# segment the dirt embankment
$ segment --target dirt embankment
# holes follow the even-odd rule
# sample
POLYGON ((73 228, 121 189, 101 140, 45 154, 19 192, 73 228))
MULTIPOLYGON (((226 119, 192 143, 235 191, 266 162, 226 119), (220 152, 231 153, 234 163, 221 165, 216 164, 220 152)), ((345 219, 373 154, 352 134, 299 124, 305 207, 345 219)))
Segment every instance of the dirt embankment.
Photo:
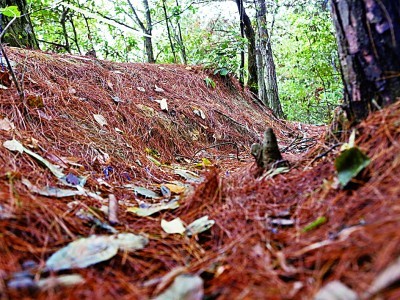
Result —
MULTIPOLYGON (((399 145, 399 104, 378 112, 358 127, 356 143, 371 159, 371 164, 349 188, 341 189, 336 186, 333 162, 339 150, 325 144, 322 127, 289 123, 277 119, 235 82, 199 68, 174 65, 118 64, 89 58, 7 48, 10 59, 16 63, 14 70, 25 96, 23 101, 19 98, 14 84, 2 81, 0 114, 11 122, 0 130, 1 143, 15 138, 27 149, 39 155, 53 165, 60 166, 70 185, 80 178, 86 177, 85 193, 68 197, 42 196, 38 191, 48 187, 64 189, 64 185, 50 169, 27 152, 17 154, 0 145, 0 226, 1 230, 0 263, 0 289, 6 297, 59 298, 108 298, 145 299, 154 295, 165 274, 180 267, 183 273, 199 274, 204 282, 204 293, 210 299, 295 299, 312 297, 327 281, 340 280, 360 294, 366 291, 375 276, 400 255, 399 212, 400 189, 397 176, 400 172, 399 145), (98 234, 109 234, 108 217, 104 210, 111 194, 118 200, 118 224, 112 227, 120 232, 131 232, 147 236, 150 244, 135 253, 120 253, 110 260, 74 272, 83 276, 85 283, 71 288, 55 288, 33 292, 20 289, 10 289, 8 284, 26 261, 33 261, 40 266, 33 271, 36 280, 43 275, 40 267, 52 253, 78 238, 98 234), (254 177, 254 164, 249 155, 249 146, 258 139, 267 127, 273 127, 285 157, 292 165, 290 172, 260 179, 254 177), (127 189, 126 184, 159 192, 160 184, 185 184, 185 193, 177 195, 180 207, 147 217, 140 217, 128 209, 143 203, 156 203, 162 200, 145 199, 137 190, 127 189), (195 237, 166 234, 160 226, 161 219, 171 220, 179 216, 186 224, 206 215, 215 222, 214 226, 195 237), (177 169, 194 172, 205 178, 200 182, 187 184, 183 178, 175 173, 177 169), (309 231, 303 231, 306 225, 323 217, 325 222, 309 231), (81 210, 91 213, 103 226, 79 214, 81 210), (31 186, 22 183, 29 179, 31 186)), ((395 299, 400 294, 397 288, 384 291, 383 297, 395 299)))

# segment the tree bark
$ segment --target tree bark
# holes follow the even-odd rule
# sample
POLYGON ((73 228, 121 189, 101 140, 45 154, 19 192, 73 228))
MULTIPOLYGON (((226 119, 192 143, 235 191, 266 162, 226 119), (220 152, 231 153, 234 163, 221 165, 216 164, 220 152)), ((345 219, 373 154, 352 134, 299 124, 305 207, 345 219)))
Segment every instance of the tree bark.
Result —
POLYGON ((400 98, 400 2, 391 0, 331 0, 331 10, 335 26, 344 85, 344 106, 348 118, 353 124, 363 119, 374 109, 390 104, 400 98))
POLYGON ((235 0, 239 11, 240 16, 241 32, 245 32, 244 33, 248 41, 248 78, 247 85, 253 92, 257 94, 258 86, 257 73, 256 50, 256 36, 249 17, 248 16, 243 5, 243 0, 235 0))
POLYGON ((270 39, 267 27, 266 16, 266 9, 265 0, 256 0, 258 30, 259 34, 257 57, 258 81, 258 94, 260 99, 267 107, 271 108, 276 115, 281 118, 284 118, 284 113, 279 98, 278 88, 275 65, 272 50, 270 39))
POLYGON ((138 16, 135 8, 130 0, 127 0, 128 3, 133 13, 134 17, 134 19, 140 27, 144 34, 148 35, 150 36, 145 36, 144 39, 144 46, 147 58, 147 62, 152 63, 156 62, 155 61, 153 47, 151 35, 153 26, 149 7, 148 0, 142 0, 142 3, 144 7, 145 13, 146 24, 143 23, 138 16))
MULTIPOLYGON (((12 46, 19 47, 23 47, 35 49, 39 48, 38 42, 35 36, 29 15, 26 15, 27 11, 27 5, 26 0, 0 0, 0 7, 4 8, 8 6, 17 6, 21 13, 21 17, 17 18, 12 25, 8 29, 6 33, 3 37, 2 41, 12 46)), ((10 19, 2 15, 0 21, 0 25, 3 30, 10 20, 10 19)))

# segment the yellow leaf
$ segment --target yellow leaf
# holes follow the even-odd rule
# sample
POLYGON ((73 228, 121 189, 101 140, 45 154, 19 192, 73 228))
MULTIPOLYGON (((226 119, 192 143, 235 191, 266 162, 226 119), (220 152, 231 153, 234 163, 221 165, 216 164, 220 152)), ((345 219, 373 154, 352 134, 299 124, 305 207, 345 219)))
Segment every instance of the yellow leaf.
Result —
POLYGON ((183 186, 178 185, 174 184, 164 184, 171 192, 176 194, 180 194, 184 192, 186 188, 183 186))

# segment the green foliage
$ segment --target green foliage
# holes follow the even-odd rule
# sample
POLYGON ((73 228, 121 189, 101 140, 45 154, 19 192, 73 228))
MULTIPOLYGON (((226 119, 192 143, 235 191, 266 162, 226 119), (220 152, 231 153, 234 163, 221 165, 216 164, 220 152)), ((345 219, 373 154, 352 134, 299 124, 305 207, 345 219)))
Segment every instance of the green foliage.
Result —
POLYGON ((21 14, 17 6, 8 6, 4 8, 0 8, 0 14, 3 14, 4 16, 11 17, 20 17, 21 14))
POLYGON ((338 103, 342 94, 342 87, 338 62, 336 41, 331 20, 328 12, 318 10, 313 5, 307 9, 300 10, 296 13, 289 10, 284 14, 284 18, 277 20, 278 26, 274 35, 280 37, 275 39, 273 48, 276 59, 280 97, 283 108, 289 120, 293 120, 311 123, 321 123, 330 121, 331 113, 338 103))

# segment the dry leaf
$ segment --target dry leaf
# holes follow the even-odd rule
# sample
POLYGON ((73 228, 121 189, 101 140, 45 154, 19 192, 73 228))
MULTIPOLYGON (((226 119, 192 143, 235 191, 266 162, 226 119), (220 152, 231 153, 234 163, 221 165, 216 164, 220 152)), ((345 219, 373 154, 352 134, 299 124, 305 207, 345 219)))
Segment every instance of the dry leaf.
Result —
POLYGON ((160 100, 153 100, 160 104, 160 106, 161 110, 166 111, 168 111, 168 108, 167 99, 164 98, 160 100))
POLYGON ((195 115, 199 116, 200 117, 201 117, 204 121, 206 117, 204 113, 201 109, 194 109, 193 111, 195 115))
POLYGON ((97 123, 101 126, 108 125, 107 120, 104 118, 105 117, 99 114, 93 114, 93 116, 97 123))
POLYGON ((161 88, 156 85, 155 86, 155 91, 158 92, 164 92, 164 89, 161 88))
POLYGON ((179 194, 183 193, 186 189, 185 186, 173 184, 164 184, 172 193, 179 194))
POLYGON ((152 300, 199 300, 203 299, 204 291, 203 284, 203 280, 197 275, 183 274, 176 277, 174 281, 168 289, 158 296, 152 300))
POLYGON ((23 145, 18 141, 14 139, 13 140, 9 140, 4 142, 3 145, 6 148, 11 151, 18 151, 19 153, 23 153, 24 149, 23 145))
POLYGON ((171 221, 167 221, 163 219, 161 221, 161 225, 162 229, 167 233, 172 234, 178 233, 176 234, 183 234, 185 231, 186 230, 184 225, 181 219, 179 218, 175 218, 175 219, 171 221))
POLYGON ((9 131, 15 129, 15 127, 13 123, 14 122, 12 122, 7 118, 5 118, 0 120, 0 130, 9 131))
POLYGON ((72 242, 63 248, 54 253, 46 262, 46 269, 56 271, 77 268, 83 268, 109 259, 116 255, 119 249, 127 251, 131 251, 144 248, 148 243, 148 238, 141 236, 137 236, 131 233, 122 233, 117 235, 105 236, 106 235, 98 236, 94 235, 87 238, 82 238, 72 242))

